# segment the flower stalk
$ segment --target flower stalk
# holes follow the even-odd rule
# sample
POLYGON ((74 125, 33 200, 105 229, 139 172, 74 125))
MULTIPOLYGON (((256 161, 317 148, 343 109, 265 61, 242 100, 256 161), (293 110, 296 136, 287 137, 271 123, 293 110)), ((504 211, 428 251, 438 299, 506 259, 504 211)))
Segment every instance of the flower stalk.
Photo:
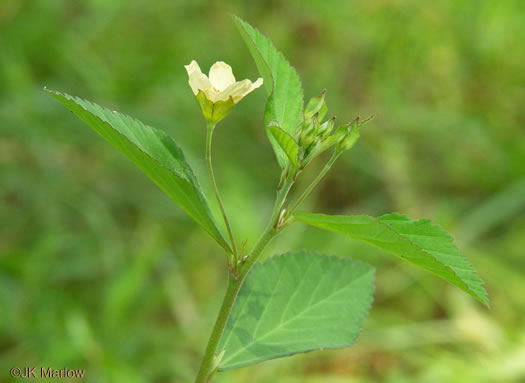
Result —
POLYGON ((228 254, 229 260, 230 272, 234 273, 238 263, 238 253, 234 236, 224 205, 217 186, 214 174, 212 163, 212 157, 211 150, 213 133, 215 128, 216 124, 215 122, 207 122, 206 158, 207 168, 215 195, 219 205, 225 223, 232 246, 233 254, 228 254))

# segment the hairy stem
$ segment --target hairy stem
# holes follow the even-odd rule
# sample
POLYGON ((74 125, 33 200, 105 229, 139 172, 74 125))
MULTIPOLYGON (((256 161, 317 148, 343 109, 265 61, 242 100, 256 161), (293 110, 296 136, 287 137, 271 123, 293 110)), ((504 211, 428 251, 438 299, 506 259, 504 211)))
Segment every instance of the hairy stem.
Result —
POLYGON ((284 185, 278 190, 277 196, 272 215, 269 223, 259 239, 248 256, 245 262, 240 269, 237 277, 230 274, 227 290, 221 307, 209 340, 206 349, 195 383, 207 383, 211 382, 211 375, 217 348, 235 301, 242 286, 251 269, 267 245, 282 229, 279 225, 283 206, 293 181, 286 181, 284 185))
POLYGON ((234 237, 222 200, 220 196, 218 188, 216 182, 212 165, 212 158, 211 153, 212 139, 213 133, 216 123, 208 123, 207 128, 206 155, 206 161, 209 174, 212 185, 219 205, 222 213, 225 224, 227 228, 233 251, 233 260, 230 260, 231 265, 232 269, 236 267, 238 262, 238 254, 234 237))

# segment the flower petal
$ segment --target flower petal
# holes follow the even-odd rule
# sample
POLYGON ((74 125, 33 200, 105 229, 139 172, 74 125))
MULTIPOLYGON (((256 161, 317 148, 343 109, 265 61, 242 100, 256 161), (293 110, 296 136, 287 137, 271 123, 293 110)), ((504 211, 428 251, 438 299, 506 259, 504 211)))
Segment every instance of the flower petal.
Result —
POLYGON ((229 86, 225 91, 221 93, 221 99, 228 99, 230 96, 236 104, 241 100, 248 94, 259 87, 263 84, 263 79, 259 78, 254 84, 248 79, 237 82, 229 86))
POLYGON ((224 91, 228 86, 232 84, 236 81, 232 71, 232 68, 227 64, 221 61, 219 61, 212 65, 210 69, 209 76, 211 83, 216 90, 220 92, 224 91))
POLYGON ((187 72, 190 76, 192 72, 197 71, 202 73, 202 72, 198 64, 195 60, 192 60, 190 64, 184 66, 187 72))
POLYGON ((263 78, 258 78, 252 85, 252 87, 248 93, 249 93, 255 89, 259 88, 262 84, 263 86, 263 78))
POLYGON ((224 91, 220 93, 220 100, 226 100, 232 96, 234 103, 238 103, 244 96, 248 92, 252 85, 251 81, 247 79, 240 81, 236 82, 228 86, 224 91))
POLYGON ((197 95, 200 89, 206 93, 208 93, 212 86, 210 81, 207 76, 203 74, 199 66, 194 59, 190 64, 185 66, 186 69, 189 76, 189 84, 194 94, 197 95))
POLYGON ((229 98, 227 97, 223 97, 222 92, 216 92, 211 86, 205 93, 207 98, 214 103, 218 102, 219 101, 225 101, 229 98))

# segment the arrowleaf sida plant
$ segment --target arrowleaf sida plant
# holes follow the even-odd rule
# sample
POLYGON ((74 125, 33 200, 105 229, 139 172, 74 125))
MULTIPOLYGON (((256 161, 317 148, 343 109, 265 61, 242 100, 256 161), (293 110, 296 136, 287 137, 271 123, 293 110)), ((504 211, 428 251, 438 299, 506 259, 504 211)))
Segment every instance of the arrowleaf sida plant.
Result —
POLYGON ((300 222, 368 243, 421 267, 455 285, 488 307, 488 298, 482 282, 473 267, 454 245, 451 237, 439 227, 426 220, 415 220, 396 212, 377 217, 362 215, 335 216, 297 211, 298 207, 329 170, 337 158, 357 142, 361 126, 366 122, 357 118, 350 123, 338 126, 334 118, 327 118, 326 91, 303 106, 303 91, 296 71, 266 37, 243 20, 233 17, 234 21, 249 49, 262 77, 253 83, 249 80, 236 81, 230 66, 220 61, 211 67, 209 77, 203 74, 195 61, 186 66, 190 85, 207 123, 206 161, 211 183, 227 228, 227 235, 223 234, 211 212, 197 179, 181 150, 169 136, 130 117, 75 97, 45 89, 131 160, 176 203, 214 238, 227 254, 228 287, 196 378, 195 383, 210 382, 217 372, 237 368, 271 359, 309 351, 350 346, 355 342, 371 304, 374 288, 374 269, 369 265, 349 259, 305 251, 294 251, 258 262, 260 255, 270 241, 290 225, 300 222), (240 253, 214 177, 211 152, 212 137, 216 126, 243 97, 263 85, 268 95, 264 118, 264 125, 282 171, 276 190, 275 204, 266 228, 250 252, 245 256, 240 253), (293 203, 289 199, 289 193, 297 178, 309 163, 324 151, 332 151, 332 155, 320 173, 293 203))

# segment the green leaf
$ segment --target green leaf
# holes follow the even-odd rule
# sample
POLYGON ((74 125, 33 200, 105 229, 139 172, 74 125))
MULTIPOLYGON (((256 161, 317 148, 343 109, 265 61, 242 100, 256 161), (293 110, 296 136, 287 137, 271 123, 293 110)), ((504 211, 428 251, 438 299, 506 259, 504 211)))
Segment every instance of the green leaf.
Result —
POLYGON ((271 359, 326 348, 340 348, 352 345, 359 334, 364 319, 367 315, 373 299, 374 281, 374 269, 366 264, 348 259, 302 251, 273 257, 254 266, 239 294, 218 347, 218 353, 225 352, 218 368, 222 370, 233 369, 271 359))
POLYGON ((287 133, 280 128, 277 121, 270 121, 269 126, 268 124, 267 129, 270 133, 291 162, 296 168, 300 167, 298 158, 300 149, 296 141, 287 133))
POLYGON ((300 221, 330 231, 342 234, 352 238, 366 242, 400 257, 427 270, 460 288, 484 304, 489 305, 487 294, 482 281, 468 260, 459 252, 450 236, 438 226, 425 219, 414 220, 404 215, 396 213, 387 214, 377 218, 359 215, 351 216, 332 216, 320 214, 298 213, 294 217, 300 221))
MULTIPOLYGON (((265 125, 272 120, 278 120, 282 129, 291 136, 295 136, 296 129, 302 117, 303 99, 303 92, 300 80, 295 70, 284 57, 265 36, 246 22, 235 16, 234 21, 249 49, 260 73, 264 80, 265 87, 269 96, 265 113, 265 125)), ((272 134, 268 134, 281 167, 285 167, 289 161, 286 155, 275 140, 272 134)))
POLYGON ((46 89, 47 92, 53 96, 110 143, 118 149, 136 165, 175 202, 210 234, 226 251, 231 252, 230 246, 217 226, 194 174, 186 161, 182 152, 171 138, 161 131, 145 125, 139 121, 123 114, 106 109, 98 105, 82 99, 58 92, 46 89))

